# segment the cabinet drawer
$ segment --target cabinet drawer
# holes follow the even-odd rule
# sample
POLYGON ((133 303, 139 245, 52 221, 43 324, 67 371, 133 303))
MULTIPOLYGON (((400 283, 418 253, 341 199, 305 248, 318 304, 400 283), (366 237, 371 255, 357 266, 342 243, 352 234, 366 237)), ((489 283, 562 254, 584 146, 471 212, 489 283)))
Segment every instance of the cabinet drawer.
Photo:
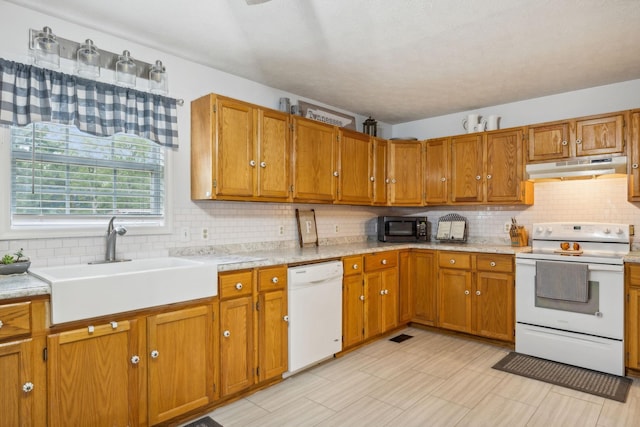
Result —
POLYGON ((365 254, 364 259, 365 271, 367 272, 379 270, 394 267, 396 267, 398 262, 398 253, 395 251, 390 251, 388 252, 384 252, 369 254, 365 254))
POLYGON ((265 268, 258 270, 258 290, 260 292, 278 289, 286 289, 287 281, 287 266, 279 266, 277 267, 265 268))
POLYGON ((446 252, 441 252, 438 256, 438 263, 439 267, 443 268, 462 269, 472 269, 472 259, 473 255, 468 253, 446 252))
POLYGON ((640 264, 633 264, 629 263, 628 265, 627 263, 627 276, 628 284, 631 286, 636 286, 636 287, 640 286, 640 264))
POLYGON ((0 305, 0 340, 17 336, 31 334, 31 302, 24 302, 22 303, 0 305))
POLYGON ((361 274, 363 269, 363 258, 360 254, 356 256, 343 257, 343 275, 346 276, 361 274))
POLYGON ((231 298, 250 295, 252 294, 252 271, 241 271, 243 272, 221 273, 219 275, 219 290, 220 298, 231 298))
POLYGON ((513 263, 514 257, 510 255, 483 254, 481 255, 477 255, 477 270, 487 271, 508 272, 514 272, 514 261, 513 263))

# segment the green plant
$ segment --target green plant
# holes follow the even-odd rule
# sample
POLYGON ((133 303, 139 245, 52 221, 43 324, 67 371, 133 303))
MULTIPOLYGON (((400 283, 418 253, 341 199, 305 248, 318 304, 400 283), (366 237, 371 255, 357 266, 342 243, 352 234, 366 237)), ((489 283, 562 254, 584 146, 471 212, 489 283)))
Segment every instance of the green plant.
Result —
POLYGON ((5 264, 3 265, 12 264, 18 262, 26 261, 25 256, 23 252, 23 248, 20 248, 20 250, 16 251, 13 255, 9 254, 5 254, 0 260, 0 264, 5 264))

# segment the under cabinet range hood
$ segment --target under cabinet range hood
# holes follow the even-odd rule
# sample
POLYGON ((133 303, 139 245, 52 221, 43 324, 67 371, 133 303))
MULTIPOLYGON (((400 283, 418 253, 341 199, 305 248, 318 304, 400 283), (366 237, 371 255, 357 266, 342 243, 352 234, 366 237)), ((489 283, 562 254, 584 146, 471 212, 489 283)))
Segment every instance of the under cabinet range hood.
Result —
POLYGON ((590 178, 602 175, 627 174, 627 156, 604 156, 602 157, 596 157, 576 159, 572 159, 565 161, 543 163, 531 164, 526 165, 526 171, 530 180, 555 179, 565 179, 590 178))

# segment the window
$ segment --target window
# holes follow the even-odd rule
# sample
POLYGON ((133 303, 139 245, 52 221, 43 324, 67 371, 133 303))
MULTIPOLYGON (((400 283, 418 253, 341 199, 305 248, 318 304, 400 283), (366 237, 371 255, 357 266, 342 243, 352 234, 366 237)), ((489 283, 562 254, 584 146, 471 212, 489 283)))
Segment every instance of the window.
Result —
POLYGON ((123 222, 157 226, 164 225, 166 199, 165 194, 165 148, 149 140, 136 136, 120 134, 109 137, 98 137, 81 132, 73 126, 38 122, 24 127, 10 126, 11 192, 10 200, 11 230, 27 229, 68 228, 96 225, 104 226, 110 217, 116 215, 123 222))

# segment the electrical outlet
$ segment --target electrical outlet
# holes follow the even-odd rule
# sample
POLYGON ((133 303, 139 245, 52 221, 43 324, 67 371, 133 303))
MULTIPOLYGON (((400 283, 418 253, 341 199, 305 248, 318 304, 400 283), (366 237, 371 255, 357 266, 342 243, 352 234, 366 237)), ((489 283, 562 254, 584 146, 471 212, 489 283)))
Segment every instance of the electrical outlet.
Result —
POLYGON ((280 225, 278 230, 278 234, 282 236, 283 234, 284 236, 284 225, 280 225))
POLYGON ((202 228, 202 232, 201 234, 202 240, 208 240, 209 238, 209 232, 208 228, 202 228))
POLYGON ((335 234, 336 233, 340 232, 339 231, 339 225, 335 224, 337 225, 334 225, 335 234))
POLYGON ((504 229, 502 230, 506 233, 509 233, 512 223, 510 222, 505 222, 504 225, 504 229))
POLYGON ((190 241, 191 237, 190 236, 190 231, 188 227, 182 227, 180 233, 180 240, 184 242, 190 241))

